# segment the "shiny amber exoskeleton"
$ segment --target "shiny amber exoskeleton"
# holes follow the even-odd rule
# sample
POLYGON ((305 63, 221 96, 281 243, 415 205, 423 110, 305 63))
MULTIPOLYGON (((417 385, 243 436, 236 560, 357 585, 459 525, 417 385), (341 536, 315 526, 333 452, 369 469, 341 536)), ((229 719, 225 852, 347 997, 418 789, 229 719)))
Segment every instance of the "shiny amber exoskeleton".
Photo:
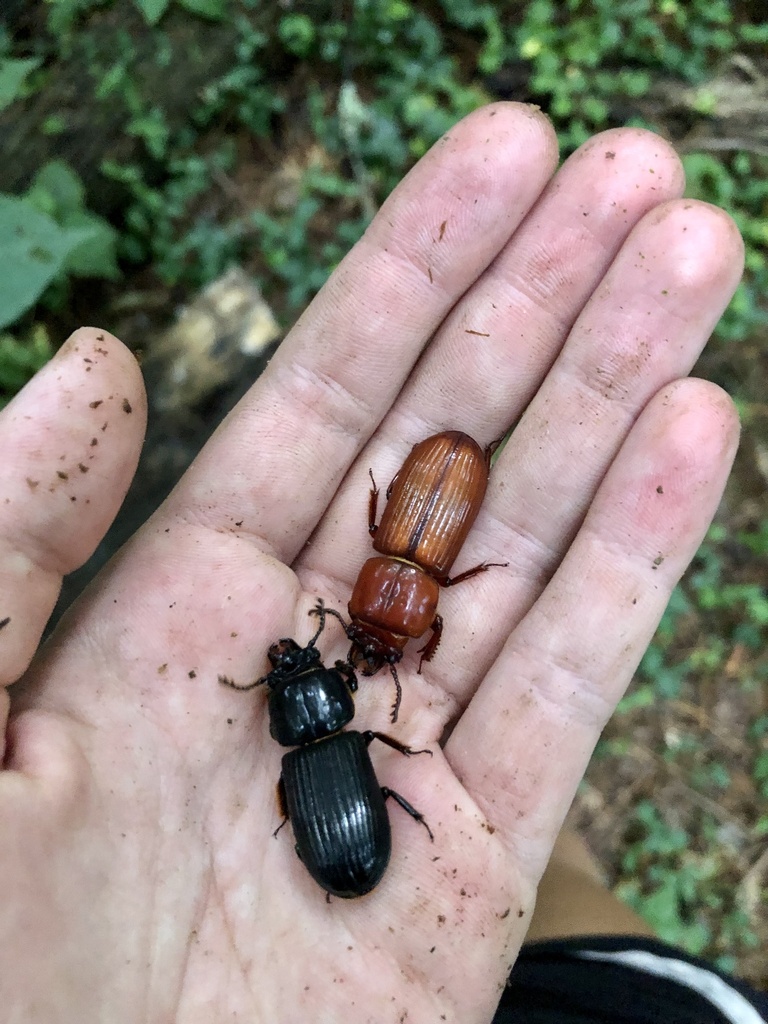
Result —
POLYGON ((490 453, 485 451, 469 436, 458 431, 447 431, 422 441, 414 447, 387 490, 387 503, 379 526, 375 529, 373 546, 379 552, 415 563, 440 581, 446 578, 477 516, 487 489, 490 453))
POLYGON ((421 664, 431 659, 437 649, 442 631, 442 620, 437 611, 439 586, 449 586, 467 579, 498 563, 482 563, 452 578, 448 574, 476 518, 485 495, 493 445, 483 450, 471 437, 459 431, 444 431, 415 445, 387 490, 387 504, 378 528, 375 523, 378 493, 375 483, 370 495, 369 529, 380 557, 369 558, 361 569, 349 603, 350 625, 344 627, 352 643, 349 659, 367 676, 389 663, 398 690, 391 720, 396 721, 401 692, 394 664, 401 659, 408 639, 420 637, 430 628, 433 634, 421 651, 421 664))

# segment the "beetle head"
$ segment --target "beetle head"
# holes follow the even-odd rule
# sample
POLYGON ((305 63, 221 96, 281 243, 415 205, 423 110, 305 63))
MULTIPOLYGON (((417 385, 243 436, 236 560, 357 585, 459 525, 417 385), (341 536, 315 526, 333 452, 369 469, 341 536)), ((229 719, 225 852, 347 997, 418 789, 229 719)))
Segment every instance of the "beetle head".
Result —
POLYGON ((349 662, 365 676, 373 675, 386 665, 392 665, 401 659, 407 638, 368 624, 353 621, 346 631, 352 643, 349 655, 349 662))
POLYGON ((268 659, 274 670, 282 676, 288 676, 310 668, 321 663, 320 651, 312 644, 302 648, 293 638, 284 638, 269 647, 268 654, 268 659))

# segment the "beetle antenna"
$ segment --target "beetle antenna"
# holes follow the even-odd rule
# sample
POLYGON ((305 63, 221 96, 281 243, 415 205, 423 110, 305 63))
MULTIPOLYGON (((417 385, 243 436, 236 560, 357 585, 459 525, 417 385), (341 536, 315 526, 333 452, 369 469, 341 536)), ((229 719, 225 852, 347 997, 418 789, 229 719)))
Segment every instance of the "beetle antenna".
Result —
POLYGON ((267 679, 267 677, 262 677, 252 682, 245 684, 239 684, 232 679, 223 675, 218 675, 218 682, 223 685, 239 691, 247 691, 252 689, 259 685, 263 684, 267 679))
POLYGON ((318 616, 320 621, 317 631, 307 644, 308 647, 314 647, 317 641, 324 629, 326 624, 326 615, 328 611, 325 607, 324 602, 322 598, 318 598, 316 606, 310 610, 308 614, 318 616))
POLYGON ((316 606, 310 610, 308 614, 313 615, 318 615, 321 619, 321 626, 315 637, 316 640, 324 626, 326 615, 334 616, 340 623, 345 633, 349 638, 349 629, 342 616, 337 610, 325 607, 323 600, 319 598, 316 606))

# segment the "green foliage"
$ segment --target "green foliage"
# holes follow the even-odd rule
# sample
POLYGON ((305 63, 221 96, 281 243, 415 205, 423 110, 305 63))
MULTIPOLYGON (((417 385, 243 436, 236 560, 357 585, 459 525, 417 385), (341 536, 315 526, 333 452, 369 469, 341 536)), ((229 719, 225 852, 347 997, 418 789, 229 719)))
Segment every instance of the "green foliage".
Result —
MULTIPOLYGON (((229 8, 229 0, 132 0, 149 27, 157 25, 174 2, 182 9, 194 15, 216 21, 226 18, 229 8)), ((117 0, 45 0, 51 7, 48 19, 49 30, 55 35, 64 34, 72 28, 76 21, 96 8, 112 6, 117 0)))
POLYGON ((49 360, 53 353, 45 328, 38 323, 33 328, 25 340, 19 340, 9 334, 0 334, 0 409, 4 407, 8 400, 21 389, 32 376, 49 360))
POLYGON ((718 158, 710 154, 692 153, 683 157, 690 196, 713 203, 726 209, 733 217, 745 240, 745 278, 718 328, 719 335, 727 340, 742 341, 757 328, 768 324, 768 311, 765 306, 765 297, 768 291, 768 161, 743 151, 730 159, 718 158))
POLYGON ((213 21, 221 21, 227 16, 229 9, 229 0, 177 0, 179 6, 191 14, 213 21))
POLYGON ((279 23, 278 30, 279 38, 289 52, 300 57, 306 57, 315 39, 315 28, 313 22, 307 15, 299 14, 289 14, 282 17, 279 23))
POLYGON ((313 244, 313 221, 322 208, 326 198, 357 200, 358 196, 357 186, 335 175, 310 168, 299 183, 297 197, 289 212, 277 217, 257 211, 251 217, 266 265, 287 288, 287 302, 290 308, 300 308, 322 285, 348 248, 361 236, 368 223, 364 215, 344 221, 318 247, 313 244))
POLYGON ((85 190, 80 179, 66 163, 54 160, 45 165, 38 173, 24 199, 41 212, 51 217, 61 229, 72 234, 80 231, 80 240, 69 249, 63 268, 66 274, 76 277, 97 277, 115 279, 119 276, 115 253, 117 233, 106 221, 87 210, 85 190))
POLYGON ((530 90, 543 98, 569 149, 583 142, 592 132, 610 126, 609 110, 623 97, 631 101, 650 92, 653 72, 696 84, 707 80, 720 57, 758 39, 768 42, 768 27, 737 23, 727 0, 685 2, 674 0, 569 0, 563 4, 552 0, 530 0, 515 36, 517 55, 531 64, 530 90))
MULTIPOLYGON (((622 870, 626 879, 617 886, 617 893, 650 924, 662 939, 696 954, 712 948, 743 948, 753 946, 757 940, 750 930, 748 919, 734 901, 732 887, 722 876, 718 850, 723 841, 717 822, 709 816, 702 822, 705 841, 698 846, 687 831, 672 823, 650 801, 641 801, 634 810, 627 846, 622 861, 622 870), (716 912, 721 923, 720 934, 713 935, 708 921, 713 918, 703 910, 716 912)), ((734 966, 722 957, 717 961, 724 970, 734 966)))
POLYGON ((110 4, 114 0, 45 0, 50 8, 48 19, 48 29, 55 36, 61 36, 70 30, 77 20, 94 9, 110 4))
POLYGON ((25 94, 27 86, 27 80, 31 73, 41 66, 42 58, 15 59, 8 57, 0 57, 0 112, 25 94))
POLYGON ((117 277, 115 258, 115 232, 108 224, 85 209, 82 184, 72 170, 61 162, 53 161, 40 170, 28 192, 22 197, 0 195, 0 262, 4 268, 0 280, 0 329, 15 322, 35 304, 54 281, 74 277, 117 277))
POLYGON ((33 306, 50 283, 63 271, 67 256, 82 239, 81 233, 61 230, 51 218, 35 210, 34 206, 26 200, 9 196, 0 196, 0 259, 5 270, 0 277, 0 328, 12 323, 33 306))
POLYGON ((165 13, 170 4, 171 0, 134 0, 135 4, 142 14, 148 25, 156 25, 165 13))
MULTIPOLYGON (((212 20, 222 20, 227 14, 227 0, 176 0, 180 7, 193 14, 212 20)), ((154 26, 161 20, 171 4, 171 0, 133 0, 148 24, 154 26)))
POLYGON ((175 159, 168 164, 168 179, 159 186, 152 185, 139 167, 132 165, 125 166, 107 162, 103 168, 106 175, 122 183, 132 198, 125 215, 127 229, 120 241, 120 253, 123 258, 134 263, 151 262, 156 273, 166 286, 182 282, 199 287, 219 275, 236 256, 242 229, 236 224, 229 228, 220 226, 209 218, 191 213, 195 203, 210 187, 213 175, 228 168, 232 156, 224 147, 207 159, 191 155, 175 159))

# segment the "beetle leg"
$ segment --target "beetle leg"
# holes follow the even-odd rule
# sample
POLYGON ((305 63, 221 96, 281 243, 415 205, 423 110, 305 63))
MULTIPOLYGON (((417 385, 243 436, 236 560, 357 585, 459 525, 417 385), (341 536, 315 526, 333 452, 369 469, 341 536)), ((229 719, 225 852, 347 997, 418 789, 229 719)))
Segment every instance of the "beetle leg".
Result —
POLYGON ((415 750, 403 744, 391 737, 385 734, 370 730, 366 730, 362 734, 366 744, 369 745, 375 738, 394 749, 407 756, 417 754, 426 753, 432 756, 433 752, 427 749, 419 750, 415 750))
POLYGON ((431 627, 432 633, 428 641, 425 646, 416 652, 422 654, 419 664, 418 673, 421 674, 422 665, 424 661, 430 661, 434 655, 440 642, 443 628, 443 621, 440 615, 436 614, 431 627))
POLYGON ((277 793, 276 793, 279 810, 282 816, 282 820, 273 834, 273 838, 276 838, 278 833, 284 826, 289 819, 286 802, 284 782, 282 774, 277 785, 277 793))
POLYGON ((402 689, 397 672, 393 663, 390 663, 390 670, 396 686, 396 698, 391 710, 391 721, 394 725, 397 721, 402 698, 402 689))
POLYGON ((401 472, 402 466, 392 479, 385 493, 385 497, 387 501, 391 498, 391 496, 401 472))
POLYGON ((490 467, 492 458, 504 441, 507 435, 503 434, 502 436, 489 443, 484 450, 484 454, 486 459, 486 465, 490 471, 490 467))
POLYGON ((425 827, 432 842, 434 842, 434 837, 432 832, 423 815, 419 812, 404 798, 393 790, 386 787, 380 787, 385 800, 391 797, 398 803, 400 807, 408 813, 413 818, 425 827))
POLYGON ((369 474, 372 484, 372 488, 369 493, 369 517, 368 528, 370 536, 374 536, 377 531, 378 527, 376 523, 379 490, 375 482, 371 469, 369 469, 369 474))
POLYGON ((335 668, 344 679, 351 693, 355 693, 358 688, 358 683, 356 674, 353 666, 347 661, 337 660, 335 663, 335 668))
POLYGON ((510 564, 509 563, 482 563, 454 577, 447 577, 437 578, 438 583, 444 587, 448 587, 453 586, 486 571, 492 567, 506 567, 510 564))

